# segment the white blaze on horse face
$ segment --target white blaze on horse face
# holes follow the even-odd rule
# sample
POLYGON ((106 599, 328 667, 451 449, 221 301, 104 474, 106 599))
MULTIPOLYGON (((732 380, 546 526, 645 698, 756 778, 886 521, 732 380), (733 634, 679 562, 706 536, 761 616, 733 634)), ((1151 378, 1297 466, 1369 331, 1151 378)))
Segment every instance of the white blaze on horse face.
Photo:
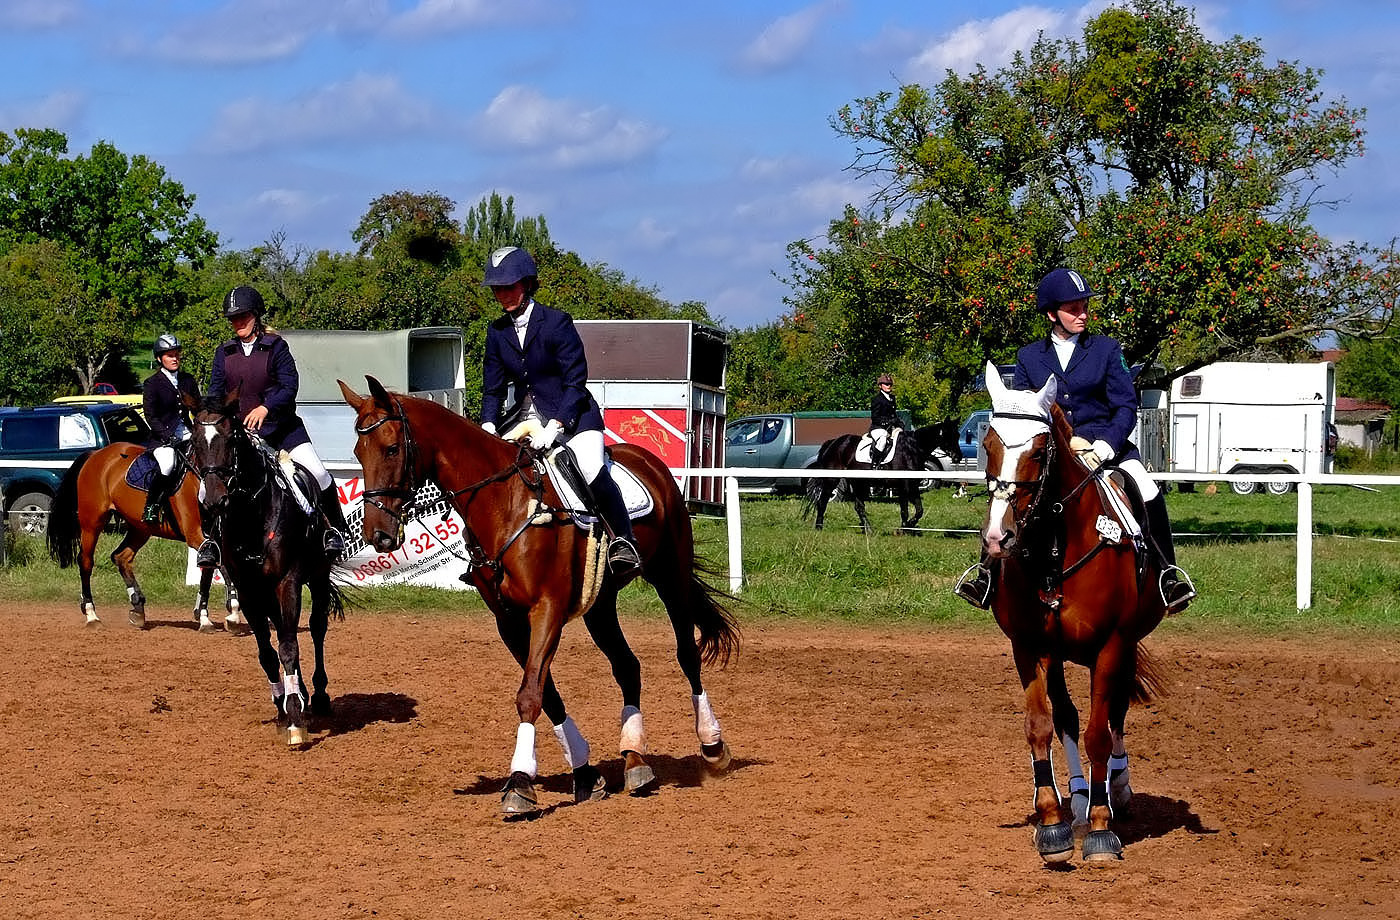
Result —
MULTIPOLYGON (((1039 391, 1010 390, 1005 386, 995 366, 988 361, 985 370, 985 380, 994 405, 990 428, 1003 445, 1002 459, 999 469, 989 471, 991 478, 1007 483, 1018 481, 1017 468, 1036 437, 1049 431, 1050 408, 1056 403, 1057 381, 1053 374, 1039 391)), ((1013 503, 1016 487, 1003 487, 992 489, 987 528, 983 536, 984 544, 991 556, 1000 557, 1006 554, 1003 544, 1008 536, 1006 525, 1015 520, 1013 503)))

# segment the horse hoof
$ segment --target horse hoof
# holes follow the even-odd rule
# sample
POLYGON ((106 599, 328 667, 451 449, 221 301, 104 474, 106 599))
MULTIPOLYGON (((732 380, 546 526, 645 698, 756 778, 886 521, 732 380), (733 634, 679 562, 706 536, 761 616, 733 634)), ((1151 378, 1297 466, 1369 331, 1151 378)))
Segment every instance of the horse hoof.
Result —
POLYGON ((605 779, 597 769, 591 765, 586 764, 573 771, 574 785, 574 799, 576 804, 593 801, 600 801, 608 797, 605 779))
POLYGON ((727 769, 732 760, 731 752, 727 744, 722 740, 713 744, 701 744, 702 756, 708 769, 713 773, 718 773, 727 769))
POLYGON ((202 634, 211 634, 219 631, 217 625, 207 617, 199 621, 198 632, 202 634))
POLYGON ((229 634, 237 636, 243 636, 251 634, 251 628, 244 619, 236 615, 230 615, 225 618, 224 627, 229 634))
POLYGON ((310 740, 308 731, 305 727, 293 725, 288 727, 287 734, 287 743, 288 747, 303 747, 308 744, 310 740))
POLYGON ((1087 862, 1107 862, 1123 860, 1123 848, 1119 838, 1112 830, 1104 830, 1090 831, 1083 841, 1083 860, 1087 862))
POLYGON ((1072 829, 1069 825, 1062 821, 1055 824, 1036 826, 1034 833, 1034 844, 1039 854, 1044 861, 1052 864, 1065 862, 1073 858, 1074 844, 1074 837, 1072 829))
POLYGON ((529 776, 522 772, 514 772, 511 776, 502 792, 502 814, 507 821, 534 816, 540 811, 533 782, 529 776))
POLYGON ((624 788, 627 794, 633 796, 645 795, 655 787, 658 781, 656 775, 650 766, 644 763, 626 770, 624 776, 624 788))
POLYGON ((102 627, 104 624, 95 613, 87 613, 84 626, 89 629, 96 629, 102 627))
POLYGON ((1073 816, 1073 826, 1077 831, 1087 827, 1089 807, 1089 793, 1082 790, 1072 793, 1070 800, 1071 811, 1073 816))
POLYGON ((128 620, 130 625, 139 629, 146 629, 146 620, 144 611, 133 610, 129 611, 128 620))
POLYGON ((330 718, 333 714, 333 709, 329 695, 323 691, 313 693, 310 703, 312 714, 319 718, 330 718))

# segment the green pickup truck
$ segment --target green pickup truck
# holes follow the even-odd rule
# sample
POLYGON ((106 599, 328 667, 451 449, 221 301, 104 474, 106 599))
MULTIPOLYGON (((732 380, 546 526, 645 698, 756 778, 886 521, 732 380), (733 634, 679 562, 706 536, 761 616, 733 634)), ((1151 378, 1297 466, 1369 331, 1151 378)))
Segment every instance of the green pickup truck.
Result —
POLYGON ((27 408, 0 407, 0 496, 6 516, 6 526, 13 530, 41 536, 46 532, 49 508, 67 468, 29 465, 43 461, 59 461, 70 463, 86 451, 117 442, 144 443, 150 435, 150 429, 136 408, 126 404, 92 401, 27 408))
MULTIPOLYGON (((747 467, 801 470, 810 467, 824 441, 845 434, 865 434, 869 429, 869 411, 809 411, 748 416, 729 422, 725 429, 725 464, 726 468, 747 467)), ((799 477, 740 477, 739 491, 765 493, 800 492, 804 485, 799 477)), ((913 428, 907 410, 899 410, 906 428, 913 428)))

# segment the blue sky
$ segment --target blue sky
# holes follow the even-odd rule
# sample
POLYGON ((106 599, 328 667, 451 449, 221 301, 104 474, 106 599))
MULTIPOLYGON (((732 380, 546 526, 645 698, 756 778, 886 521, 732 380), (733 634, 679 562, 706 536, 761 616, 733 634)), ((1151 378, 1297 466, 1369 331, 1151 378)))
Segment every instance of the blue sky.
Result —
MULTIPOLYGON (((556 244, 624 272, 674 302, 704 300, 713 315, 739 328, 772 321, 784 312, 785 246, 821 234, 846 203, 864 204, 868 193, 848 170, 854 150, 831 131, 829 119, 846 102, 912 81, 935 83, 948 67, 965 73, 976 61, 995 68, 1038 33, 1079 36, 1084 22, 1109 4, 823 0, 813 3, 710 0, 702 4, 581 0, 0 0, 0 52, 7 66, 0 87, 0 130, 49 126, 66 132, 75 153, 101 140, 154 159, 197 197, 196 208, 230 249, 253 247, 280 231, 292 245, 348 252, 351 232, 373 197, 400 189, 441 192, 465 210, 493 191, 515 196, 518 215, 545 215, 556 244)), ((1395 146, 1400 130, 1400 3, 1387 0, 1237 2, 1196 5, 1198 21, 1212 39, 1238 34, 1260 38, 1270 60, 1296 60, 1326 71, 1324 91, 1367 108, 1367 154, 1329 181, 1323 197, 1342 200, 1336 211, 1315 214, 1315 224, 1332 237, 1384 243, 1397 233, 1400 186, 1395 146)))

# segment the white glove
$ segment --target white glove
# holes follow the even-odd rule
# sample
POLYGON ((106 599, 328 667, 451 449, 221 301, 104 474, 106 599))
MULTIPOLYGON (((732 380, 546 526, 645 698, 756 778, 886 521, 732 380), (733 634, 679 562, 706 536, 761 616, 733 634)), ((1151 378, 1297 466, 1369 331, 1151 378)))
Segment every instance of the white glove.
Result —
POLYGON ((1115 450, 1105 441, 1101 439, 1093 442, 1091 446, 1093 451, 1097 455, 1101 462, 1107 462, 1115 456, 1115 450))
POLYGON ((536 450, 545 451, 552 446, 562 432, 562 425, 559 421, 551 419, 543 429, 529 434, 529 444, 536 450))
POLYGON ((483 430, 492 435, 495 435, 497 431, 496 426, 493 422, 484 422, 481 426, 483 430))

